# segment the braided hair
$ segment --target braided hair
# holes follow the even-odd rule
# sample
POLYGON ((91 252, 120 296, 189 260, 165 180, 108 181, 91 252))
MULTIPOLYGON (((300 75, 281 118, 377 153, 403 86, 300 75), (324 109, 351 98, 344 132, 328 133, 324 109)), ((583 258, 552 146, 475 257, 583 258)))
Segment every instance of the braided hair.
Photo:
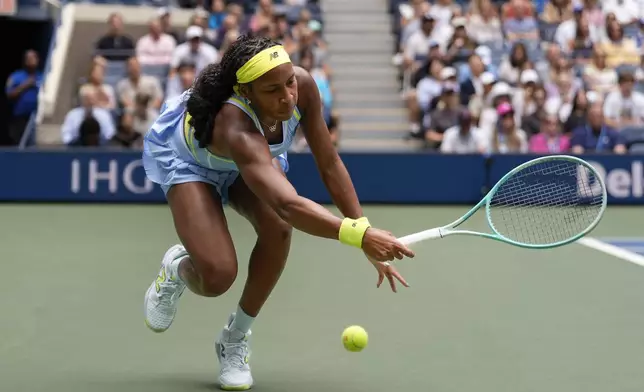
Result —
POLYGON ((225 53, 219 63, 210 64, 200 73, 191 89, 187 103, 187 112, 191 115, 190 124, 194 130, 194 135, 201 148, 206 147, 211 142, 214 123, 215 118, 225 102, 234 92, 233 88, 237 83, 236 72, 257 53, 279 44, 267 38, 244 35, 238 38, 225 53))

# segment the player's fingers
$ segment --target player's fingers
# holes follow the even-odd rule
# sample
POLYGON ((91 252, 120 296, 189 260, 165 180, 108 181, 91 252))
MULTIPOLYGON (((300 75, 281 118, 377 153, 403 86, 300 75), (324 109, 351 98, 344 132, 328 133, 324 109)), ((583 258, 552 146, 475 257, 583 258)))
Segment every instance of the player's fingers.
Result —
POLYGON ((415 252, 414 252, 409 248, 401 243, 397 243, 396 245, 400 252, 406 256, 412 258, 415 256, 415 252))
POLYGON ((391 288, 394 293, 397 293, 397 290, 395 281, 391 273, 387 273, 386 276, 389 281, 391 288))
POLYGON ((379 276, 377 284, 377 288, 379 288, 381 285, 384 279, 384 274, 382 272, 378 271, 379 272, 379 276))
POLYGON ((391 275, 397 279, 403 286, 408 287, 409 287, 409 285, 406 280, 402 277, 398 271, 394 270, 392 270, 391 273, 391 275))

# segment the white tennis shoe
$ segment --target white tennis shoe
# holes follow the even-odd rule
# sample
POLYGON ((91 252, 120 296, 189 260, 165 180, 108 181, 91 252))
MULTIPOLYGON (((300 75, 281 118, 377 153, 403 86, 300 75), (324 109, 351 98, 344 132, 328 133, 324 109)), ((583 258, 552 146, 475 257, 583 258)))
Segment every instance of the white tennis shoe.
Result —
POLYGON ((229 318, 228 323, 223 330, 217 339, 215 346, 217 355, 220 365, 220 373, 219 380, 221 389, 229 391, 242 391, 251 389, 253 384, 253 379, 251 373, 249 362, 250 355, 249 342, 251 331, 246 334, 238 330, 231 328, 234 317, 234 312, 229 318))
POLYGON ((177 309, 177 303, 183 292, 186 286, 177 276, 172 276, 170 268, 170 264, 185 257, 189 254, 182 245, 174 245, 164 255, 160 271, 157 277, 146 292, 144 303, 145 323, 153 332, 163 332, 169 328, 175 317, 177 309))

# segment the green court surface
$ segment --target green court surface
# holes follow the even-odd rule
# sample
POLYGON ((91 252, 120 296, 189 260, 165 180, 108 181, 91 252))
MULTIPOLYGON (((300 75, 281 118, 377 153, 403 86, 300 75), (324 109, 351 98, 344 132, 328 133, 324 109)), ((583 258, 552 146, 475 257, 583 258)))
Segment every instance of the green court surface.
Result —
MULTIPOLYGON (((281 282, 254 325, 251 363, 258 392, 414 391, 431 392, 640 392, 644 391, 644 268, 579 244, 548 251, 526 250, 484 239, 455 236, 415 246, 417 257, 398 264, 411 286, 393 295, 386 286, 376 290, 376 273, 358 250, 296 232, 290 260, 281 282), (370 334, 370 346, 361 353, 347 353, 341 345, 340 332, 350 324, 361 324, 370 334)), ((184 392, 217 390, 216 379, 218 369, 213 346, 214 340, 237 301, 243 285, 246 263, 255 238, 251 227, 230 210, 228 216, 242 269, 234 288, 220 299, 202 299, 186 291, 173 327, 164 334, 153 334, 143 322, 143 294, 157 274, 161 256, 177 240, 166 206, 1 205, 2 275, 0 290, 0 390, 10 392, 184 392)), ((468 207, 372 207, 365 210, 373 224, 403 235, 453 221, 468 207)), ((644 208, 610 207, 592 237, 644 237, 644 208)), ((483 216, 476 216, 470 226, 481 231, 486 228, 483 216)))

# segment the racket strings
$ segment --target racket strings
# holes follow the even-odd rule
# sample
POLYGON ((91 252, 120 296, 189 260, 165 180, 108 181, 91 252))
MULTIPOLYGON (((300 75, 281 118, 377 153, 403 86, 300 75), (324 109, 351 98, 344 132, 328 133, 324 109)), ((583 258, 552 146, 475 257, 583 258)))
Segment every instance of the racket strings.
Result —
POLYGON ((488 215, 490 223, 496 232, 508 239, 525 244, 532 245, 552 244, 571 239, 586 230, 599 216, 603 208, 603 194, 600 183, 591 171, 581 164, 573 161, 554 160, 541 162, 527 167, 514 174, 496 190, 488 204, 488 215))

